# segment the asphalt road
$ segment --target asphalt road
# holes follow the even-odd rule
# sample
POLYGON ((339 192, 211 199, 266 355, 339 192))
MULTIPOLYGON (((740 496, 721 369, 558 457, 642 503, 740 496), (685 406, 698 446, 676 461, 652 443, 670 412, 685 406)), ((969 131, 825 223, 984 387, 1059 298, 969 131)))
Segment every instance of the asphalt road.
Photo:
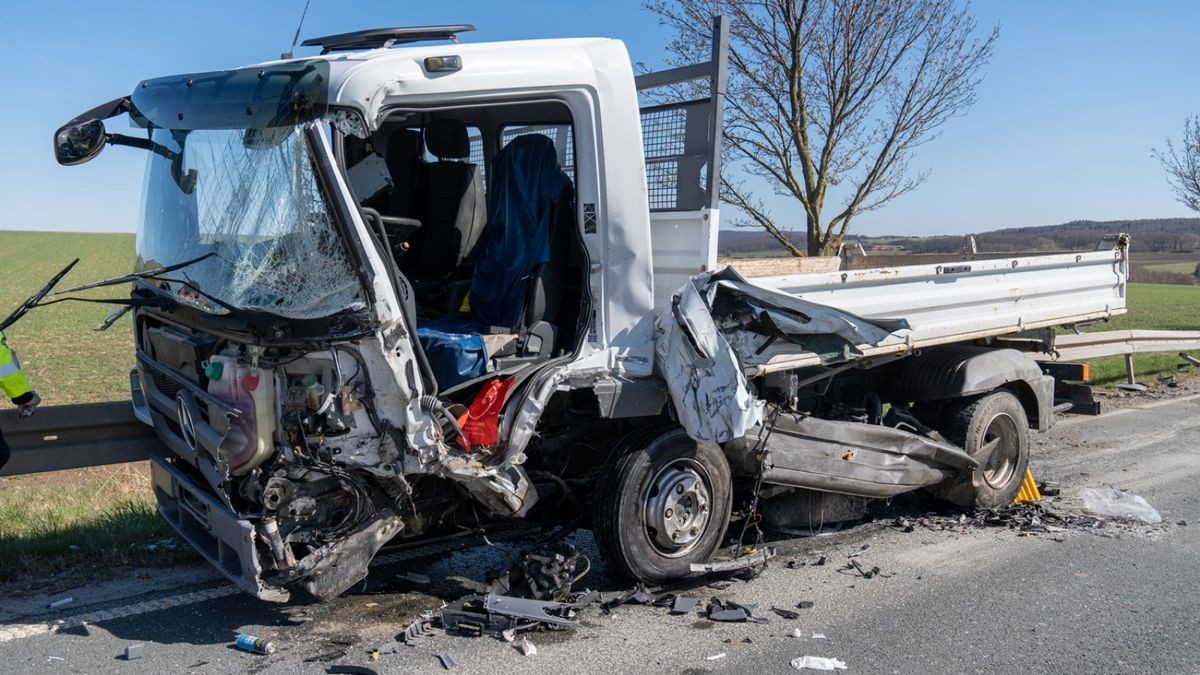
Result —
MULTIPOLYGON (((698 615, 670 616, 660 607, 624 606, 607 615, 589 608, 575 630, 529 635, 540 651, 527 658, 500 640, 439 635, 370 663, 368 650, 391 639, 422 610, 480 588, 477 580, 507 564, 504 551, 478 546, 377 566, 363 591, 323 605, 276 606, 245 597, 204 568, 162 571, 74 591, 74 604, 48 613, 45 598, 7 599, 0 606, 0 672, 123 672, 322 672, 331 664, 369 665, 379 672, 442 672, 436 653, 451 653, 460 672, 795 672, 789 662, 803 654, 838 658, 854 673, 999 672, 1046 673, 1200 673, 1200 504, 1200 396, 1168 401, 1144 401, 1098 418, 1072 418, 1036 438, 1033 470, 1039 479, 1061 481, 1062 496, 1053 506, 1079 510, 1078 493, 1083 487, 1114 486, 1143 496, 1165 516, 1161 526, 1118 526, 1026 536, 1003 528, 900 531, 886 517, 829 535, 777 541, 781 555, 760 578, 719 589, 697 583, 668 590, 705 599, 715 596, 757 606, 771 623, 714 624, 698 615), (272 656, 248 655, 229 646, 238 631, 268 637, 280 647, 272 656), (868 580, 844 569, 847 556, 869 545, 858 558, 883 573, 868 580), (766 612, 772 606, 792 608, 805 599, 816 604, 794 621, 766 612), (424 590, 395 578, 406 569, 434 579, 424 590), (144 643, 144 658, 124 661, 126 645, 144 643), (826 565, 812 565, 821 553, 829 557, 826 565)), ((599 564, 583 583, 610 593, 626 586, 599 564)), ((594 554, 589 536, 580 532, 573 540, 594 554)), ((921 515, 919 506, 892 505, 902 513, 921 515)), ((500 544, 501 549, 517 550, 519 541, 500 544)))

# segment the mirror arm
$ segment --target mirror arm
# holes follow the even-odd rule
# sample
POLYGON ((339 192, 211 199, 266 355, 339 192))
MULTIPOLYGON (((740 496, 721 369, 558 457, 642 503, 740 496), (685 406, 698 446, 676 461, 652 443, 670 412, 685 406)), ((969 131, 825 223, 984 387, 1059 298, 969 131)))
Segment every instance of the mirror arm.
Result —
POLYGON ((111 145, 117 145, 131 147, 151 151, 171 161, 176 161, 180 159, 180 155, 166 147, 149 139, 135 137, 118 134, 106 134, 106 142, 111 145))

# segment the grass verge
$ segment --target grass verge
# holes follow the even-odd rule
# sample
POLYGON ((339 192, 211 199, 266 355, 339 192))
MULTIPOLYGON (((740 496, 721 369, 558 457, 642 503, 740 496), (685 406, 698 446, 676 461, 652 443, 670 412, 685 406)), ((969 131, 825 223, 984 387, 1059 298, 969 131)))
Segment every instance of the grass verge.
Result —
POLYGON ((63 584, 60 575, 70 571, 70 583, 111 576, 114 572, 131 566, 167 565, 198 557, 184 544, 175 539, 168 525, 156 515, 146 462, 0 479, 0 582, 8 582, 8 592, 36 591, 63 584))
MULTIPOLYGON (((1168 330, 1200 330, 1200 286, 1130 283, 1128 287, 1128 313, 1106 322, 1086 328, 1088 332, 1139 329, 1168 330)), ((1136 354, 1134 358, 1136 377, 1149 379, 1161 374, 1175 372, 1181 361, 1177 353, 1136 354)), ((1126 370, 1123 355, 1092 360, 1092 382, 1098 385, 1112 385, 1126 380, 1126 370)), ((1200 351, 1190 353, 1200 359, 1200 351)))

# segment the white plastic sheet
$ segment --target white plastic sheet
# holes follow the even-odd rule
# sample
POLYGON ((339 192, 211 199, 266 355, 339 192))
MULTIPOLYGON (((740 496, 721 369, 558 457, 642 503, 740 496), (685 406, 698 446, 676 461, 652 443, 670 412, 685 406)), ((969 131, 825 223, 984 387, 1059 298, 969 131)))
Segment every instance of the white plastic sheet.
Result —
POLYGON ((1081 493, 1085 510, 1093 514, 1107 517, 1136 520, 1151 524, 1157 524, 1162 522, 1162 515, 1142 497, 1111 488, 1085 488, 1081 493))

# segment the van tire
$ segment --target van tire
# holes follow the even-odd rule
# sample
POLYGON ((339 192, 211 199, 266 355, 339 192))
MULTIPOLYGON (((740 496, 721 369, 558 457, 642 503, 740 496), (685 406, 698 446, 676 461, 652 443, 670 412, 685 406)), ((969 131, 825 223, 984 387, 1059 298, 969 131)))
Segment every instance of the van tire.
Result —
POLYGON ((635 430, 618 442, 601 475, 593 501, 593 526, 597 541, 610 564, 628 576, 647 583, 658 583, 689 576, 691 563, 707 562, 721 544, 729 519, 732 499, 730 470, 724 454, 717 445, 694 442, 680 427, 656 425, 635 430))
POLYGON ((959 401, 948 407, 941 430, 947 440, 961 447, 980 464, 975 469, 948 479, 934 489, 935 495, 965 508, 1001 508, 1011 505, 1019 490, 1029 463, 1030 446, 1028 418, 1019 400, 1009 391, 996 391, 981 397, 959 401))

